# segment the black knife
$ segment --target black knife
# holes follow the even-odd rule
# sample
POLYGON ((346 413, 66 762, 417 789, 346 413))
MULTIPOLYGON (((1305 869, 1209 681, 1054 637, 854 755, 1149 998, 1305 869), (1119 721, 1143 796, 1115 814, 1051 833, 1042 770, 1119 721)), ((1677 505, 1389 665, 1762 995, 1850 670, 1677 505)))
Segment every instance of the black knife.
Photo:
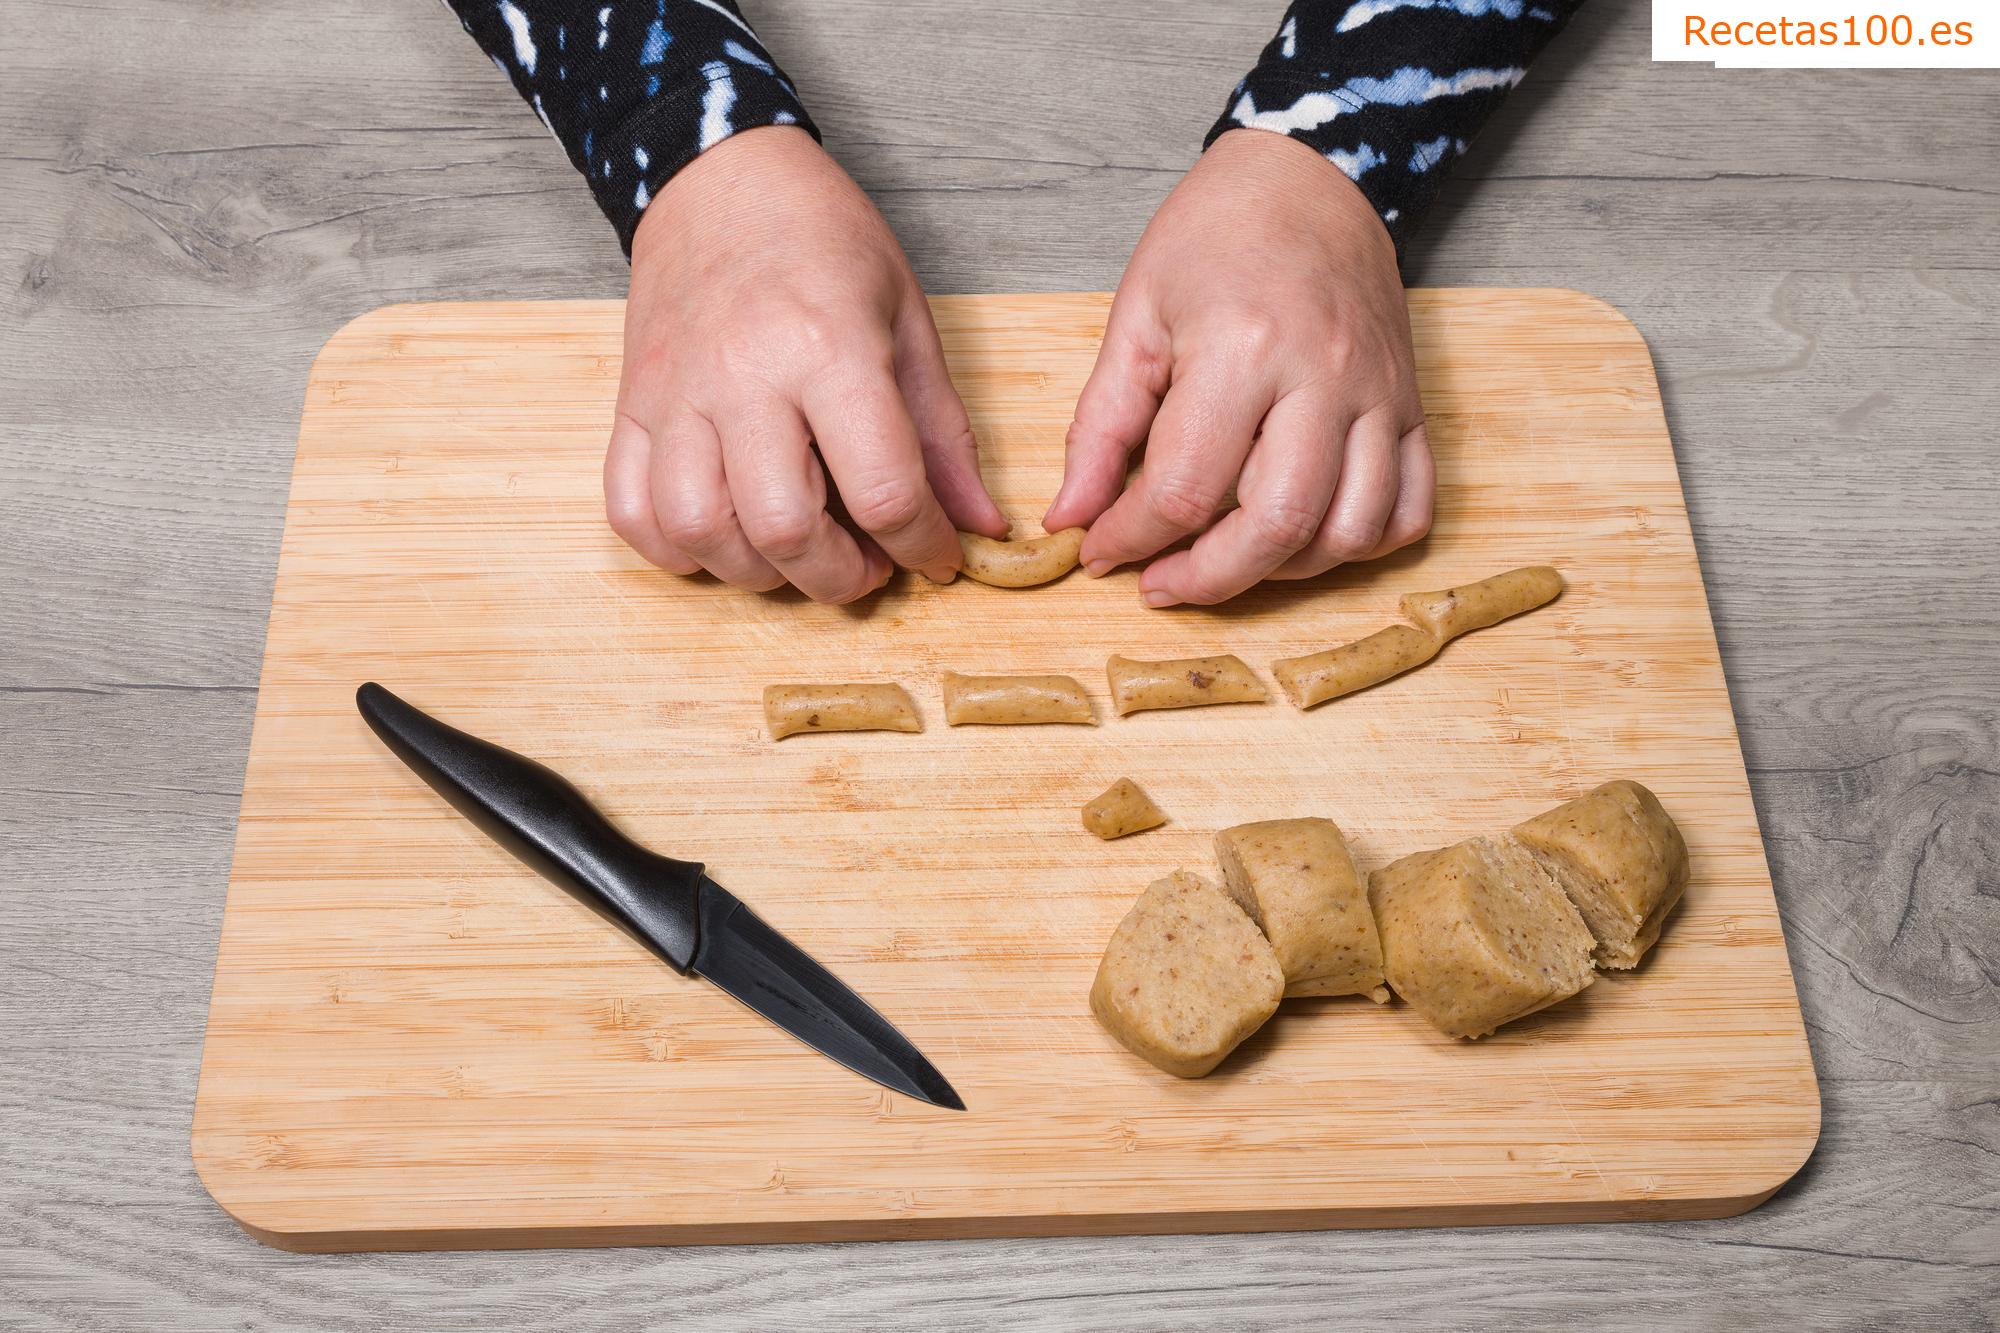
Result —
POLYGON ((623 835, 567 780, 540 763, 450 727, 370 681, 357 689, 356 704, 368 724, 393 752, 451 804, 507 850, 556 884, 602 905, 677 972, 701 976, 819 1052, 883 1086, 941 1107, 964 1110, 961 1098, 921 1052, 858 995, 705 874, 704 866, 655 854, 623 835))

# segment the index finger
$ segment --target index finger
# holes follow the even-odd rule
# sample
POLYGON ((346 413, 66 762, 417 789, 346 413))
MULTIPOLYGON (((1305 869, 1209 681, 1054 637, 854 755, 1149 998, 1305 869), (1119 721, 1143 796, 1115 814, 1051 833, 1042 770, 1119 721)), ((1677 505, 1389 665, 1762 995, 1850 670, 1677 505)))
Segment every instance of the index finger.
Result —
POLYGON ((961 551, 955 528, 930 487, 923 452, 914 423, 887 363, 863 372, 822 377, 802 398, 806 417, 849 517, 897 562, 938 582, 949 582, 960 569, 961 551))

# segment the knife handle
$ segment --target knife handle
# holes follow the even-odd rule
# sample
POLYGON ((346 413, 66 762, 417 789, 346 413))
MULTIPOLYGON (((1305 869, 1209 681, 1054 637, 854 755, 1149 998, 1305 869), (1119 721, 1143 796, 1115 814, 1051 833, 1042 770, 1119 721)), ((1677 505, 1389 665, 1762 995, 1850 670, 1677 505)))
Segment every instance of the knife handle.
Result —
POLYGON ((619 832, 568 780, 542 764, 440 722, 371 681, 357 689, 356 706, 375 733, 401 759, 461 813, 519 859, 560 886, 602 904, 663 959, 685 975, 699 945, 699 895, 705 867, 655 854, 619 832))

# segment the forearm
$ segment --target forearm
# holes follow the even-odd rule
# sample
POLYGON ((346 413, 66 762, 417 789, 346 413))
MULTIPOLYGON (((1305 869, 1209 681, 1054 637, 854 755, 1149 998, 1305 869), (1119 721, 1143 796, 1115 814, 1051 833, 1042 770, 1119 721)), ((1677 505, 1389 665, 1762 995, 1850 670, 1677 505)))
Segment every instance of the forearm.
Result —
POLYGON ((1314 148, 1356 182, 1391 232, 1399 251, 1437 195, 1443 174, 1526 71, 1528 66, 1580 6, 1583 0, 1296 0, 1257 64, 1232 93, 1227 111, 1210 132, 1207 142, 1236 127, 1281 132, 1314 148))
POLYGON ((732 0, 447 0, 463 25, 543 119, 586 180, 628 253, 645 207, 669 178, 701 152, 734 133, 763 125, 796 124, 819 137, 796 92, 741 16, 732 0))

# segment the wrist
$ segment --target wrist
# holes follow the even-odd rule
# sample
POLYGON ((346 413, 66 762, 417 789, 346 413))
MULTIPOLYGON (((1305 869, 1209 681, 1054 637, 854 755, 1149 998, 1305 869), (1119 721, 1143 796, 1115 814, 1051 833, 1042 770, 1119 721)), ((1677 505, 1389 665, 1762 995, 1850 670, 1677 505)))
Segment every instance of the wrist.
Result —
POLYGON ((812 169, 827 159, 812 133, 797 125, 781 124, 743 128, 697 155, 661 185, 658 192, 639 219, 631 249, 635 265, 643 253, 684 228, 692 220, 713 221, 716 216, 756 208, 760 199, 768 201, 772 182, 812 169))

